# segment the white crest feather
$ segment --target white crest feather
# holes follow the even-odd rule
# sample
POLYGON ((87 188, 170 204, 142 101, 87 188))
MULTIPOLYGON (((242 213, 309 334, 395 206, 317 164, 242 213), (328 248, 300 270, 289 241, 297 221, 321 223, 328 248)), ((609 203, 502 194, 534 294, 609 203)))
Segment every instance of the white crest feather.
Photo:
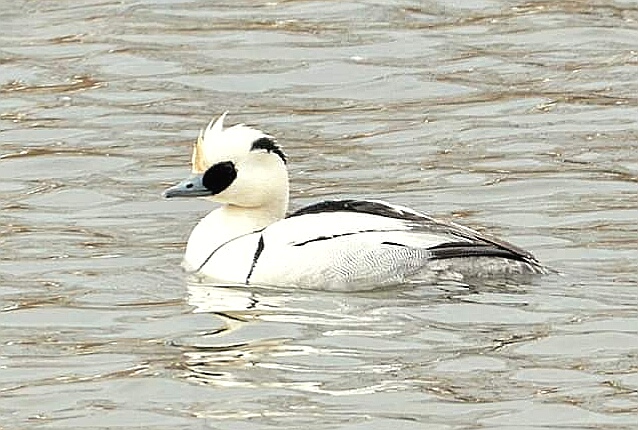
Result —
POLYGON ((228 111, 225 111, 215 122, 214 118, 209 124, 207 128, 206 133, 211 132, 214 134, 221 133, 223 130, 223 126, 224 120, 226 116, 228 113, 228 111))
POLYGON ((193 151, 191 159, 191 163, 192 171, 195 174, 204 173, 207 167, 205 158, 203 154, 203 142, 204 130, 200 130, 198 138, 196 142, 193 146, 193 151))
POLYGON ((197 141, 194 145, 191 160, 192 172, 196 174, 200 173, 204 173, 209 166, 205 154, 205 142, 207 135, 209 142, 214 137, 212 136, 221 134, 223 131, 223 123, 228 111, 226 111, 216 119, 214 118, 210 121, 206 128, 201 130, 200 131, 197 141))
POLYGON ((262 137, 272 137, 259 130, 247 126, 243 124, 237 124, 224 129, 224 120, 229 111, 226 111, 216 119, 214 118, 210 121, 206 128, 201 131, 197 141, 194 146, 191 160, 193 173, 198 174, 203 173, 215 163, 226 161, 238 162, 250 153, 252 148, 252 143, 262 137))

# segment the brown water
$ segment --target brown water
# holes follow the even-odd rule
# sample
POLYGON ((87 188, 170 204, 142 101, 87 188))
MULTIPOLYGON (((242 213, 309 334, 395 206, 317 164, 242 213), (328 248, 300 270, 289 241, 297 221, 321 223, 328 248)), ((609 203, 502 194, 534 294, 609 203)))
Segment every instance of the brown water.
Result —
POLYGON ((177 1, 18 0, 0 5, 0 429, 207 429, 630 429, 638 427, 638 126, 638 9, 633 2, 396 1, 177 1), (161 201, 160 190, 187 175, 190 146, 203 124, 226 109, 229 123, 245 122, 277 135, 290 157, 293 208, 323 198, 350 197, 381 198, 487 230, 533 251, 540 259, 561 272, 526 285, 437 285, 353 294, 217 287, 190 283, 178 266, 189 230, 210 207, 202 201, 161 201))

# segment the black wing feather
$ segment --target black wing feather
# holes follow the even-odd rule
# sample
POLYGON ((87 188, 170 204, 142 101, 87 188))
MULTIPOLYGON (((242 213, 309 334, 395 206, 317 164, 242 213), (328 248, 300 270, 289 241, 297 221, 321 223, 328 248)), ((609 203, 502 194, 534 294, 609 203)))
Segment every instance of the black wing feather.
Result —
POLYGON ((473 244, 465 242, 452 242, 439 245, 428 249, 432 254, 432 259, 445 259, 471 257, 498 257, 525 262, 529 262, 529 258, 523 255, 513 253, 511 250, 497 247, 489 244, 473 244))

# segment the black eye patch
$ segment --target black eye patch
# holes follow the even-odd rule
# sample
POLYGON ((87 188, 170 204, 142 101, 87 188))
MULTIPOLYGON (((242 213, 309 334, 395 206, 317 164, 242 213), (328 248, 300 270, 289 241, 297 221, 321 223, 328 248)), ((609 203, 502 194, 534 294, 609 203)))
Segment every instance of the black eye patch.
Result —
POLYGON ((229 161, 218 163, 210 167, 203 175, 202 184, 214 195, 220 193, 230 186, 237 176, 237 172, 233 163, 229 161))

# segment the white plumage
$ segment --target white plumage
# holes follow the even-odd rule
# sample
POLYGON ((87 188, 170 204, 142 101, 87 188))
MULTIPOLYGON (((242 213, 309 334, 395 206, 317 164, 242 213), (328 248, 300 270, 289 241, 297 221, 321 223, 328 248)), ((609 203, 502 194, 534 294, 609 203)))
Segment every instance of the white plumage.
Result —
POLYGON ((377 288, 409 282, 431 282, 441 278, 488 277, 543 273, 547 271, 532 255, 510 244, 456 224, 440 221, 407 208, 378 201, 349 200, 329 201, 311 205, 285 217, 288 204, 288 179, 285 156, 272 136, 241 124, 223 129, 224 114, 201 133, 193 151, 191 177, 164 192, 165 197, 199 196, 221 204, 198 223, 190 235, 184 259, 184 267, 222 283, 272 285, 290 287, 341 290, 357 290, 377 288))

